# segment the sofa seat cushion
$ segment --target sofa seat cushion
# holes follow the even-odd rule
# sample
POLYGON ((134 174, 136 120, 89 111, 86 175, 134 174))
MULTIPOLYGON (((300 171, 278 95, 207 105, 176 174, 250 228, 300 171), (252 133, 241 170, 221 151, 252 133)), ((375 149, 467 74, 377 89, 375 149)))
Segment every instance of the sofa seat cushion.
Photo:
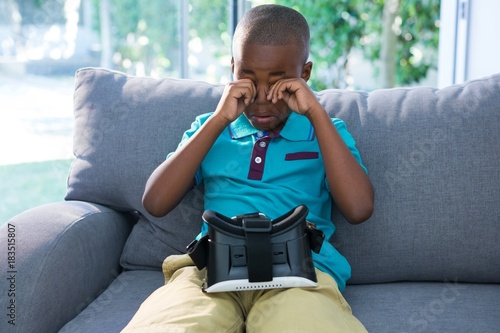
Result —
POLYGON ((124 272, 118 276, 112 284, 93 302, 88 307, 76 309, 80 313, 63 327, 58 333, 73 333, 77 332, 86 333, 108 333, 119 332, 125 327, 136 312, 142 303, 153 291, 162 286, 164 282, 164 278, 162 273, 158 271, 151 271, 138 270, 124 272))
POLYGON ((500 317, 497 312, 500 307, 500 284, 469 284, 450 281, 445 283, 408 282, 365 285, 352 285, 347 287, 344 294, 354 313, 370 333, 395 333, 442 332, 465 333, 475 332, 488 333, 498 332, 500 325, 500 317))
MULTIPOLYGON (((392 333, 443 332, 466 333, 474 332, 489 333, 497 332, 500 325, 500 317, 497 312, 500 307, 500 284, 465 284, 450 281, 442 283, 410 282, 391 283, 367 285, 351 285, 346 288, 344 295, 354 313, 371 333, 392 333)), ((92 333, 109 333, 120 332, 136 312, 142 302, 155 290, 164 284, 164 280, 162 272, 137 270, 122 273, 107 290, 85 309, 76 309, 82 312, 62 328, 61 333, 71 332, 92 333)))

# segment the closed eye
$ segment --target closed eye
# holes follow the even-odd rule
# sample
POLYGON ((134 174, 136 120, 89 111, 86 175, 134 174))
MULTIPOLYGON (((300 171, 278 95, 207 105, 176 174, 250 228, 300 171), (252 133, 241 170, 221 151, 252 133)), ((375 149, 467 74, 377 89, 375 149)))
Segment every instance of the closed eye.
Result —
POLYGON ((285 72, 283 71, 275 71, 277 72, 272 72, 268 74, 273 77, 279 76, 280 77, 281 77, 285 76, 285 72))

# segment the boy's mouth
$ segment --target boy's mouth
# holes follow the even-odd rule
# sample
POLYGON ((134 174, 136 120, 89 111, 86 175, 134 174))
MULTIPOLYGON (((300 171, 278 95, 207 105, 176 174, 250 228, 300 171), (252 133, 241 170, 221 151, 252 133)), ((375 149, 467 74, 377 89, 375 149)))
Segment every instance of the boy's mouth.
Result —
POLYGON ((273 116, 265 115, 253 115, 252 118, 252 120, 258 123, 267 123, 272 122, 274 118, 273 116))

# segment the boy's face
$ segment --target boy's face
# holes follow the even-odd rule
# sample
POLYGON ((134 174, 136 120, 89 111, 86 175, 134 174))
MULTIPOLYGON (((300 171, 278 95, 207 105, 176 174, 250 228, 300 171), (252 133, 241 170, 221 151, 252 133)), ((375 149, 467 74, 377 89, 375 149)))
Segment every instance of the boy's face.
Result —
POLYGON ((232 70, 235 80, 248 79, 252 80, 256 88, 257 93, 254 102, 250 104, 245 108, 244 113, 252 125, 259 130, 273 132, 281 130, 291 111, 285 102, 281 100, 274 104, 266 99, 270 87, 281 79, 294 78, 301 78, 306 81, 309 79, 312 67, 312 62, 305 63, 304 49, 294 45, 273 46, 267 45, 242 44, 235 53, 232 62, 232 70))

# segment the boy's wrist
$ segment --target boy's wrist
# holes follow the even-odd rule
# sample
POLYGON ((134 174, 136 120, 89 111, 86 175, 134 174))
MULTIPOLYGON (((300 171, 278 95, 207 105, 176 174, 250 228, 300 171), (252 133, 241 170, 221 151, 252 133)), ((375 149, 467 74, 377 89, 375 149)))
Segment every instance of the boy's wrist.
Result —
POLYGON ((212 116, 208 119, 212 122, 218 127, 222 130, 223 129, 227 127, 227 126, 232 122, 223 115, 217 112, 216 112, 212 114, 212 116))
POLYGON ((318 103, 312 107, 304 114, 314 126, 315 121, 321 121, 326 118, 324 117, 330 118, 327 113, 325 109, 321 106, 322 105, 318 103))

